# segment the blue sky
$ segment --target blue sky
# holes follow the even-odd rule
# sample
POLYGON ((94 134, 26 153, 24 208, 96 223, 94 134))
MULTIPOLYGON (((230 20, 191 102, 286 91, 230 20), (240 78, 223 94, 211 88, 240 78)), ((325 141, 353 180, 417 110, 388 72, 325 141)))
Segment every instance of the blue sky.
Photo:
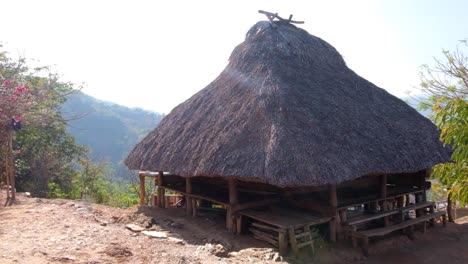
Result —
POLYGON ((246 32, 255 22, 266 18, 256 12, 260 9, 276 12, 285 17, 293 13, 295 19, 306 21, 301 27, 332 44, 343 56, 349 67, 368 80, 396 95, 402 97, 418 83, 418 67, 423 64, 431 64, 434 57, 440 57, 442 49, 455 49, 459 40, 468 38, 468 1, 457 0, 357 1, 278 1, 272 0, 206 1, 111 1, 3 0, 0 21, 0 40, 13 56, 20 55, 40 60, 42 64, 53 65, 55 70, 62 74, 62 80, 86 84, 83 91, 98 98, 133 107, 137 106, 142 108, 166 113, 211 82, 223 69, 233 48, 243 40, 246 32))

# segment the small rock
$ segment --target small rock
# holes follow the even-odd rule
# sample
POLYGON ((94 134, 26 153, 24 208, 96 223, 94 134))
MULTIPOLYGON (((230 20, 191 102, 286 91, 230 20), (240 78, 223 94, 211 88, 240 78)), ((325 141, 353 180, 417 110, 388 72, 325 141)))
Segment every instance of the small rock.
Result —
POLYGON ((145 230, 145 228, 139 226, 134 224, 127 224, 125 227, 130 230, 134 232, 140 232, 145 230))
POLYGON ((168 241, 171 241, 177 244, 183 245, 185 244, 184 240, 176 238, 171 237, 167 238, 170 240, 168 241))
POLYGON ((30 198, 31 198, 31 193, 29 192, 25 192, 24 195, 25 197, 30 198))
POLYGON ((227 257, 228 255, 228 251, 220 244, 213 245, 213 244, 208 243, 203 246, 199 246, 197 249, 198 252, 196 253, 199 253, 199 251, 205 251, 218 257, 227 257))
POLYGON ((158 238, 167 238, 167 234, 163 232, 153 231, 142 231, 143 234, 149 236, 149 237, 158 238))
POLYGON ((107 222, 101 222, 100 225, 103 226, 107 226, 107 222))
POLYGON ((273 256, 272 259, 274 262, 279 262, 283 261, 282 255, 281 257, 277 251, 273 256))
POLYGON ((169 224, 169 226, 174 228, 181 229, 184 227, 184 224, 177 222, 173 222, 169 224))

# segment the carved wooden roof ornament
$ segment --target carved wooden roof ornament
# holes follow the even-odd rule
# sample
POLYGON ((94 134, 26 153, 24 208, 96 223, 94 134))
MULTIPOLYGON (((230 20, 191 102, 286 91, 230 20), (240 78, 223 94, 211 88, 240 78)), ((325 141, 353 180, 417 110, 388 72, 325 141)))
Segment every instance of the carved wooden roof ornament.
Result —
POLYGON ((266 15, 269 21, 272 22, 276 19, 279 21, 281 21, 296 24, 304 24, 304 21, 296 21, 292 20, 293 15, 291 14, 288 19, 285 19, 279 16, 278 13, 273 13, 261 10, 257 11, 262 14, 266 15))

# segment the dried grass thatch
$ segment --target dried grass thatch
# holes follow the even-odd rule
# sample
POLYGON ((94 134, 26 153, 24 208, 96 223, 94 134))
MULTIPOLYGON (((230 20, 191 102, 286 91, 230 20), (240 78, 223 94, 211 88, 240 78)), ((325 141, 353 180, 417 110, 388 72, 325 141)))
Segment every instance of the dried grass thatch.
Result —
POLYGON ((333 184, 371 174, 414 172, 448 160, 447 155, 438 139, 439 133, 431 122, 401 100, 359 76, 347 67, 341 55, 328 43, 291 24, 280 22, 259 22, 247 32, 246 40, 233 51, 228 66, 211 84, 178 106, 162 121, 158 127, 139 143, 127 158, 126 163, 129 168, 156 171, 166 171, 183 176, 223 176, 265 182, 280 186, 317 185, 333 184))

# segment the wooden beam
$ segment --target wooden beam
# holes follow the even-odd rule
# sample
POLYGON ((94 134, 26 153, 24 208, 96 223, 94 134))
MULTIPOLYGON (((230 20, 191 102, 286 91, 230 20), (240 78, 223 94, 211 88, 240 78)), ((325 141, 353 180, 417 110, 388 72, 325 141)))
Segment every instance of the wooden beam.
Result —
MULTIPOLYGON (((189 216, 193 214, 192 205, 192 198, 188 195, 186 195, 186 215, 189 216)), ((192 193, 192 189, 191 178, 189 177, 187 177, 185 178, 186 182, 186 193, 188 194, 192 193)))
POLYGON ((336 210, 338 203, 337 198, 337 194, 336 185, 329 185, 329 204, 331 208, 332 208, 334 212, 334 216, 332 220, 330 221, 329 226, 329 237, 331 242, 335 242, 337 237, 337 220, 338 216, 336 210))
POLYGON ((145 176, 141 174, 139 175, 140 187, 140 206, 144 205, 145 203, 145 176))

